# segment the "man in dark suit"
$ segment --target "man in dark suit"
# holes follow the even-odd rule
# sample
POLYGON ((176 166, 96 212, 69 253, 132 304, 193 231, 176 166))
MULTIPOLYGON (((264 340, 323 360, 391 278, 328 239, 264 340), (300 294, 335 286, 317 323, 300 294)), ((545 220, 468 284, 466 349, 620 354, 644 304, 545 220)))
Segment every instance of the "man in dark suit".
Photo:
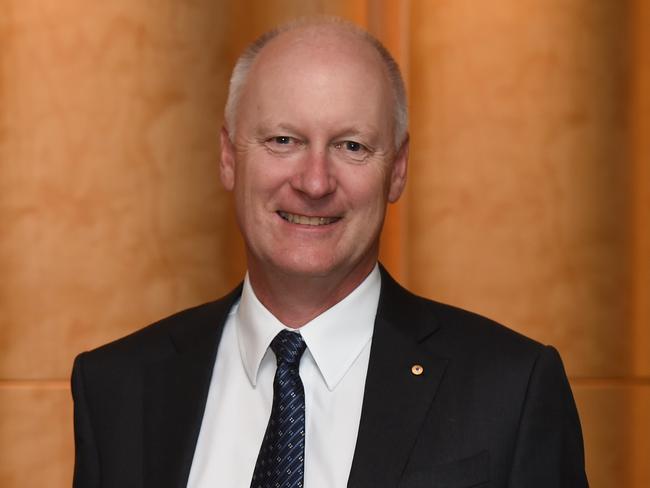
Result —
POLYGON ((387 204, 397 201, 405 185, 408 154, 406 102, 402 79, 392 58, 375 39, 347 23, 329 20, 289 25, 262 36, 241 57, 233 72, 222 134, 221 181, 234 194, 238 222, 245 240, 248 270, 244 283, 226 297, 175 315, 77 358, 73 373, 76 455, 74 487, 91 487, 369 487, 507 487, 538 488, 587 486, 580 426, 571 391, 557 352, 480 316, 415 296, 399 286, 377 262, 379 238, 387 204))

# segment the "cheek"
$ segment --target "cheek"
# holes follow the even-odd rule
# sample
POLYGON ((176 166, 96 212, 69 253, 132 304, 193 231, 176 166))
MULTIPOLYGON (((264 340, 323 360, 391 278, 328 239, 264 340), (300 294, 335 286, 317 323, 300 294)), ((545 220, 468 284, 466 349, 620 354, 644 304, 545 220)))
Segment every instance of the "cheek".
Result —
POLYGON ((260 221, 265 214, 274 206, 287 178, 283 167, 272 161, 260 157, 256 159, 250 159, 240 164, 235 183, 235 194, 237 209, 240 219, 244 218, 248 221, 260 221))
POLYGON ((356 182, 353 190, 348 193, 350 196, 350 203, 353 208, 357 208, 364 216, 364 218, 376 220, 380 216, 384 215, 387 200, 386 198, 387 186, 383 172, 377 170, 371 174, 368 174, 363 178, 356 182))
POLYGON ((355 180, 353 183, 357 190, 358 195, 363 199, 367 201, 383 201, 385 199, 389 185, 388 173, 386 169, 386 165, 378 162, 377 164, 370 164, 359 174, 355 175, 355 180))

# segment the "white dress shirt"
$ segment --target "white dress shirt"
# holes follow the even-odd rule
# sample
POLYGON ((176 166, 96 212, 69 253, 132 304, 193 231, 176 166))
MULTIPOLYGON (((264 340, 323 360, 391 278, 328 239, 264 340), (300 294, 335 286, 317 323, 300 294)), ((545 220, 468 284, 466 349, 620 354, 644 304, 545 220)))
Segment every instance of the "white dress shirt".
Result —
MULTIPOLYGON (((266 309, 256 297, 247 275, 239 303, 232 308, 225 324, 212 377, 204 416, 188 482, 189 488, 248 488, 271 411, 276 360, 269 346, 275 335, 286 327, 266 309)), ((300 363, 300 374, 305 390, 306 425, 305 444, 305 488, 344 488, 347 484, 357 437, 374 323, 379 297, 381 277, 377 265, 367 278, 347 297, 299 329, 307 346, 300 363)))

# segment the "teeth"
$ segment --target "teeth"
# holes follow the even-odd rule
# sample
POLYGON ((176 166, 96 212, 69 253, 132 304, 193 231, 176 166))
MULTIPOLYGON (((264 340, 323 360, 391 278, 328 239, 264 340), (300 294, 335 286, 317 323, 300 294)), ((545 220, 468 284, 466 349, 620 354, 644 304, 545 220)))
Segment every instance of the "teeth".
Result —
POLYGON ((287 212, 279 211, 278 214, 284 219, 292 223, 306 225, 316 226, 329 224, 339 219, 337 217, 310 217, 302 215, 292 214, 287 212))

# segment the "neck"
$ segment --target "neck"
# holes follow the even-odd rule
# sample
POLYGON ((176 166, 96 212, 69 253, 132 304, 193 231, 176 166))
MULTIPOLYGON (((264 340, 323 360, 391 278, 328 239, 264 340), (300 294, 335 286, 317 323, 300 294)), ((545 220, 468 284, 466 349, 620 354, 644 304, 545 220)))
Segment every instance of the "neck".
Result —
POLYGON ((276 271, 269 273, 258 270, 249 269, 249 279, 256 296, 260 301, 280 322, 291 328, 298 328, 304 325, 342 300, 361 284, 375 266, 375 259, 341 275, 313 276, 298 276, 276 271))

